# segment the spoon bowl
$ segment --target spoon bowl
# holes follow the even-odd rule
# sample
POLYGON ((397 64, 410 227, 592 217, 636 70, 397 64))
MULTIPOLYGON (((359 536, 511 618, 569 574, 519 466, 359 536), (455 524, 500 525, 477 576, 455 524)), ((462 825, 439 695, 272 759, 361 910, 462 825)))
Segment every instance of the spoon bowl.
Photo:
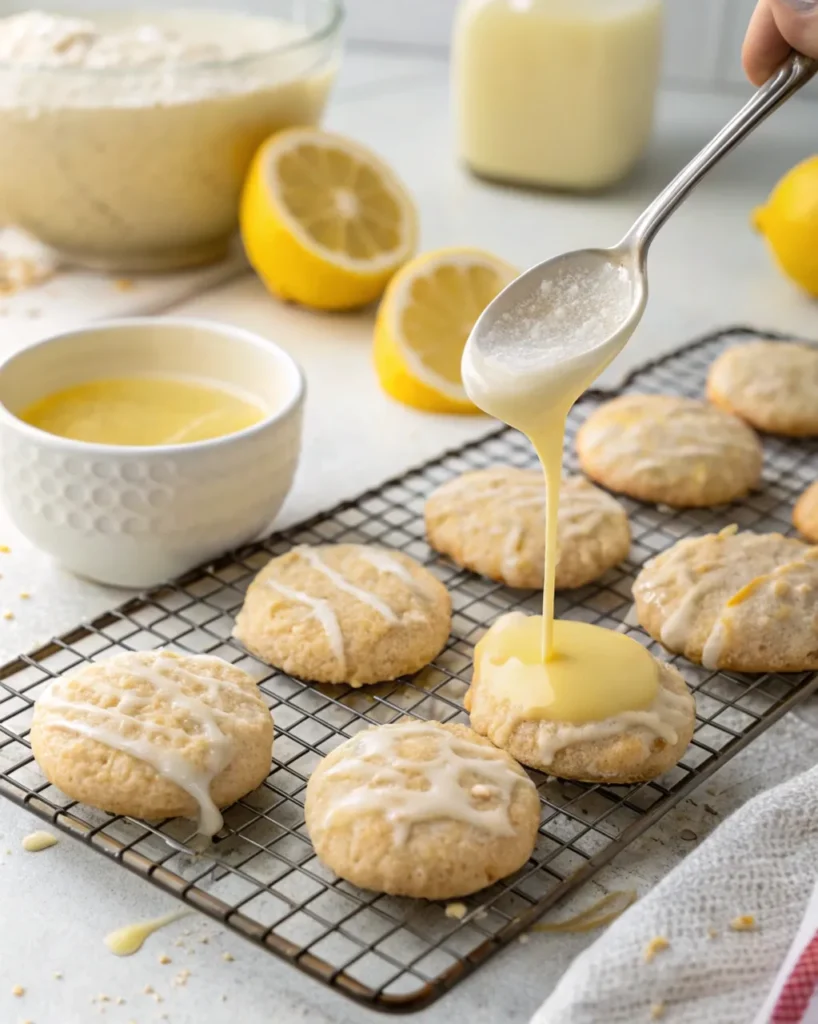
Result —
POLYGON ((552 400, 571 405, 595 378, 620 352, 642 318, 648 295, 646 268, 640 264, 631 248, 622 246, 609 249, 584 249, 560 255, 531 268, 507 286, 479 317, 465 348, 462 367, 463 382, 470 399, 487 413, 508 420, 510 394, 532 391, 542 395, 544 411, 552 400), (550 369, 559 363, 559 381, 565 395, 549 395, 550 369))

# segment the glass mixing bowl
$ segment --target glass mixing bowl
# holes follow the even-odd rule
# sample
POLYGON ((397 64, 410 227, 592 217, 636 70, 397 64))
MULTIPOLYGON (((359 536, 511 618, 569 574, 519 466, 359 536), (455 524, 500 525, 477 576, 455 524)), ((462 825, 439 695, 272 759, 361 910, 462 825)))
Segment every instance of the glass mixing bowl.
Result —
MULTIPOLYGON (((211 262, 224 257, 236 228, 242 183, 254 152, 270 134, 288 126, 319 123, 340 61, 342 10, 339 0, 246 0, 229 12, 207 1, 168 10, 163 0, 147 0, 124 13, 118 0, 106 0, 66 15, 90 20, 104 30, 151 25, 208 43, 228 41, 236 55, 214 60, 205 48, 202 59, 108 67, 52 66, 8 60, 0 64, 0 220, 24 228, 70 262, 116 272, 162 271, 211 262)), ((4 16, 26 9, 26 3, 4 5, 4 16)))

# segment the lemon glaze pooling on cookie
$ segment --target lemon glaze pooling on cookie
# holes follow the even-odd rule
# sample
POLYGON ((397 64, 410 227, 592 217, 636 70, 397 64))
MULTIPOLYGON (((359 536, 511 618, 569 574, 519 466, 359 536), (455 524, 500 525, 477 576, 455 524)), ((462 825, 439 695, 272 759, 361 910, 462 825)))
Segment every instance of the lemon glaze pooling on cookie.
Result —
POLYGON ((221 662, 210 656, 185 656, 185 661, 202 668, 201 674, 181 667, 176 656, 164 653, 148 666, 137 653, 117 655, 117 665, 132 678, 150 684, 150 691, 120 687, 98 679, 93 682, 93 690, 112 703, 103 705, 73 699, 68 689, 72 680, 55 679, 37 701, 38 709, 48 715, 45 725, 74 732, 143 761, 192 797, 200 808, 199 832, 208 836, 216 835, 224 820, 209 793, 212 780, 230 764, 235 752, 235 741, 220 728, 219 720, 226 714, 217 707, 221 689, 241 690, 233 681, 218 678, 206 671, 221 662), (184 711, 186 729, 163 725, 138 717, 158 698, 170 708, 184 711), (202 739, 206 746, 204 762, 200 768, 173 747, 173 739, 202 739), (171 675, 171 671, 201 688, 209 703, 184 691, 171 675))
POLYGON ((559 620, 554 624, 559 656, 544 664, 536 655, 540 626, 537 618, 515 612, 502 617, 478 644, 475 655, 475 674, 481 689, 492 693, 498 707, 503 708, 501 723, 492 731, 491 739, 503 747, 517 726, 525 722, 540 722, 536 742, 542 763, 549 764, 558 752, 573 745, 611 738, 634 728, 642 728, 671 745, 677 742, 679 729, 688 721, 690 700, 687 694, 678 694, 658 685, 659 664, 636 640, 580 622, 559 620), (591 679, 604 680, 604 688, 576 684, 578 668, 591 679))
POLYGON ((581 622, 560 620, 554 626, 560 640, 554 657, 544 663, 540 656, 541 623, 540 618, 513 611, 499 619, 477 645, 475 661, 481 680, 531 717, 579 725, 608 718, 628 710, 641 711, 649 707, 655 699, 658 667, 651 655, 634 639, 581 622), (592 677, 604 677, 605 685, 599 688, 572 685, 576 680, 575 672, 580 667, 592 677))
POLYGON ((511 836, 516 833, 509 814, 515 788, 521 785, 534 789, 534 784, 524 772, 514 770, 501 752, 458 736, 433 724, 410 722, 364 731, 356 739, 351 756, 326 771, 326 778, 349 778, 361 784, 336 800, 318 824, 322 828, 328 828, 368 813, 381 812, 392 827, 396 844, 401 845, 407 841, 413 824, 438 820, 456 821, 479 828, 498 836, 511 836), (437 740, 437 753, 432 759, 420 760, 399 756, 400 743, 423 736, 437 740), (461 780, 467 771, 482 780, 465 789, 461 780), (412 784, 420 778, 421 786, 412 784))

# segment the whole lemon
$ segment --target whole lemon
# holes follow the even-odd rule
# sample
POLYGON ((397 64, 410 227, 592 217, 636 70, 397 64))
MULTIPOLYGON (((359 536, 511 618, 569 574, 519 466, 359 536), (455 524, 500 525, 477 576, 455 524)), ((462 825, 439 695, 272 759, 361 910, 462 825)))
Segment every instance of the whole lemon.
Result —
POLYGON ((794 167, 779 181, 765 206, 757 208, 753 213, 753 224, 765 238, 777 262, 787 276, 813 296, 818 297, 818 156, 813 156, 794 167))

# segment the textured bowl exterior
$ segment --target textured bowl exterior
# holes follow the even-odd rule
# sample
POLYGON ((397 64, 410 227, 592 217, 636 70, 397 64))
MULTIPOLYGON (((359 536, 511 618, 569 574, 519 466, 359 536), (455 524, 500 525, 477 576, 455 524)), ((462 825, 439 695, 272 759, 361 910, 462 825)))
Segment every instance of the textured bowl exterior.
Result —
POLYGON ((284 416, 251 431, 222 438, 216 443, 155 450, 95 447, 71 444, 9 420, 0 422, 0 477, 4 502, 13 522, 24 536, 76 574, 115 586, 142 587, 158 584, 259 535, 274 520, 292 486, 300 452, 303 401, 298 403, 284 416))

